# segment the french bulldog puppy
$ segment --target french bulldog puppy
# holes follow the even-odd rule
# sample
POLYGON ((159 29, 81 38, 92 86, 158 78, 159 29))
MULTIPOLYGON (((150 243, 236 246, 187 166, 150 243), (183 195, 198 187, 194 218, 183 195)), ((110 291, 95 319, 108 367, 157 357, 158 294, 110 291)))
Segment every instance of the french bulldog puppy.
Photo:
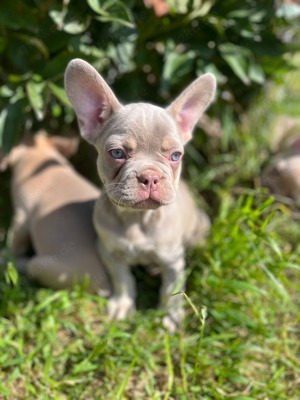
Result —
POLYGON ((64 138, 56 136, 50 137, 43 131, 17 145, 0 162, 2 169, 7 166, 12 168, 12 197, 14 208, 14 215, 12 229, 12 251, 16 261, 16 265, 19 270, 44 285, 55 289, 68 288, 77 283, 82 282, 89 277, 89 290, 105 297, 110 296, 111 283, 105 269, 101 263, 95 247, 96 235, 92 222, 92 216, 95 199, 99 199, 100 191, 76 172, 66 158, 74 154, 78 146, 78 138, 64 138), (29 254, 33 251, 34 255, 29 254))
POLYGON ((181 162, 184 152, 184 145, 191 139, 193 129, 202 114, 211 102, 215 92, 216 82, 213 74, 206 74, 197 79, 166 109, 151 104, 141 103, 122 105, 104 80, 92 66, 80 59, 74 59, 68 64, 65 75, 65 86, 67 94, 77 115, 81 135, 97 148, 98 154, 97 166, 99 175, 105 190, 96 202, 94 214, 94 223, 98 236, 98 249, 100 257, 107 267, 112 280, 113 294, 109 300, 108 313, 112 319, 124 319, 135 311, 136 286, 129 267, 137 265, 159 265, 162 273, 162 286, 160 292, 160 303, 167 311, 162 324, 171 332, 175 331, 183 317, 182 296, 172 294, 184 290, 185 278, 185 249, 204 239, 209 231, 210 223, 205 213, 198 210, 184 182, 180 180, 181 162))

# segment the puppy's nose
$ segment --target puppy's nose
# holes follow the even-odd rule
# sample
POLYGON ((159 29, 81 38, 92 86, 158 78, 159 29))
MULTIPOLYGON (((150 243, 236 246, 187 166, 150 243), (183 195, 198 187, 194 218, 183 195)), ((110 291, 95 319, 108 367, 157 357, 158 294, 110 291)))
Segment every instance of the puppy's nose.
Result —
POLYGON ((143 186, 148 192, 153 191, 157 190, 157 189, 160 179, 159 175, 154 171, 150 170, 147 170, 140 174, 137 179, 143 186))

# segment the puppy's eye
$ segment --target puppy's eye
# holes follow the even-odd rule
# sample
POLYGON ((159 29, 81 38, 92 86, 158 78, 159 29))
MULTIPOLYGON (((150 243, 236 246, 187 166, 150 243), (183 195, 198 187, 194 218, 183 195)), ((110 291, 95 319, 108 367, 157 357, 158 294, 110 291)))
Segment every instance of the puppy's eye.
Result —
POLYGON ((123 150, 119 149, 114 149, 110 151, 109 150, 110 155, 115 159, 125 159, 126 157, 125 152, 124 154, 123 150))
POLYGON ((180 159, 182 155, 183 154, 177 151, 172 153, 170 159, 171 157, 171 160, 175 162, 180 160, 180 159))

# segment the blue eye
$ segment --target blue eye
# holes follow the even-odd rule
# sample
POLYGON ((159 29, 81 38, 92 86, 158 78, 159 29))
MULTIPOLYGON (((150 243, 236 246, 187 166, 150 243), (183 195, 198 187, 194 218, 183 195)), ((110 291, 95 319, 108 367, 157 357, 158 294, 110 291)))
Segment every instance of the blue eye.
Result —
POLYGON ((125 153, 124 154, 123 150, 119 149, 114 149, 110 151, 109 150, 110 155, 115 159, 122 159, 126 158, 125 153))
POLYGON ((175 152, 171 154, 171 160, 175 162, 180 160, 180 159, 182 155, 183 154, 179 152, 175 152))

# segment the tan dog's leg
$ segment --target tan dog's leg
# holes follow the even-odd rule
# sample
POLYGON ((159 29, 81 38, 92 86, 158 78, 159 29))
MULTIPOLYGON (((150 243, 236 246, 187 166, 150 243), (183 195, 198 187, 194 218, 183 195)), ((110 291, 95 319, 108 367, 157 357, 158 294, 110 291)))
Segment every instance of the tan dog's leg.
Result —
POLYGON ((30 239, 28 227, 28 222, 27 217, 25 211, 21 209, 17 209, 14 218, 12 226, 12 248, 13 254, 17 257, 26 255, 30 247, 30 239))
POLYGON ((35 256, 31 258, 27 257, 16 257, 16 267, 18 271, 27 275, 28 277, 37 281, 41 284, 50 287, 57 289, 64 288, 68 286, 69 281, 66 273, 66 279, 62 279, 61 275, 63 270, 63 265, 55 260, 55 257, 47 256, 35 256), (64 280, 63 284, 58 282, 64 280))
POLYGON ((55 256, 35 256, 31 258, 17 258, 16 263, 17 269, 21 272, 26 273, 31 278, 37 281, 41 284, 54 289, 63 289, 70 288, 77 283, 83 283, 87 278, 89 283, 89 290, 94 293, 96 293, 104 297, 108 297, 110 294, 110 286, 106 279, 103 275, 102 270, 97 271, 89 269, 87 265, 84 270, 81 268, 72 268, 72 262, 65 262, 57 257, 55 256))

